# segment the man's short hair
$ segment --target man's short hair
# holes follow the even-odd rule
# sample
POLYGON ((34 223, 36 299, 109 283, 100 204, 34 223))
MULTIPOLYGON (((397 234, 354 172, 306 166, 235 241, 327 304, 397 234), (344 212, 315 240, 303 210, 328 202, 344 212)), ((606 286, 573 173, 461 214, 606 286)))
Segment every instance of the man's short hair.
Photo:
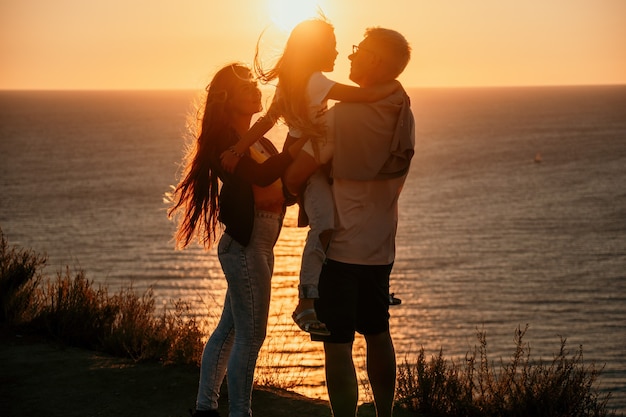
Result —
POLYGON ((410 59, 411 52, 411 48, 408 42, 404 36, 398 32, 394 30, 377 27, 370 27, 365 30, 365 38, 369 39, 377 47, 378 51, 383 57, 394 79, 400 75, 406 67, 410 59))

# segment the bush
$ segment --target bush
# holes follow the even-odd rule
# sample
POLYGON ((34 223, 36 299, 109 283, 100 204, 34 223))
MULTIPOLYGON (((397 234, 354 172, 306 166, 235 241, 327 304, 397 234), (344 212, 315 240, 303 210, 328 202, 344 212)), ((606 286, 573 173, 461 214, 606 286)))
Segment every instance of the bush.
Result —
POLYGON ((605 408, 610 395, 602 397, 592 388, 600 373, 591 365, 584 365, 582 347, 570 357, 566 347, 566 341, 562 339, 560 351, 548 366, 540 360, 536 363, 531 360, 530 347, 522 341, 526 331, 518 328, 516 332, 516 347, 510 363, 502 363, 498 372, 487 356, 487 342, 484 332, 478 332, 479 345, 472 354, 467 354, 464 367, 454 363, 448 364, 441 351, 427 363, 423 348, 414 364, 405 363, 399 367, 398 386, 399 404, 413 411, 436 417, 460 416, 475 417, 597 417, 611 415, 605 408))
POLYGON ((0 228, 0 323, 10 326, 16 326, 31 320, 38 308, 37 290, 41 280, 41 270, 48 259, 29 250, 18 250, 14 248, 10 248, 0 228))
POLYGON ((57 274, 55 280, 45 279, 41 273, 47 259, 30 251, 21 251, 9 247, 7 240, 1 234, 0 255, 0 322, 10 327, 21 325, 63 343, 105 352, 117 356, 130 358, 137 361, 161 361, 165 363, 199 364, 203 347, 201 325, 190 313, 189 305, 181 301, 176 302, 172 311, 165 307, 161 316, 157 317, 152 289, 147 290, 142 296, 137 295, 132 288, 126 288, 111 296, 104 286, 94 287, 93 281, 88 280, 83 271, 70 272, 69 267, 57 274))
POLYGON ((189 303, 180 300, 175 303, 175 310, 169 314, 163 313, 161 320, 161 325, 166 331, 168 343, 167 355, 165 361, 169 363, 188 364, 200 364, 204 346, 202 328, 205 327, 204 323, 199 323, 193 314, 191 314, 191 307, 189 303))
POLYGON ((41 305, 38 313, 33 320, 34 327, 57 340, 76 346, 97 350, 111 327, 118 312, 114 307, 109 304, 107 291, 103 288, 93 289, 93 283, 88 280, 83 271, 78 271, 73 276, 67 267, 64 274, 58 273, 55 281, 46 281, 41 294, 41 305))

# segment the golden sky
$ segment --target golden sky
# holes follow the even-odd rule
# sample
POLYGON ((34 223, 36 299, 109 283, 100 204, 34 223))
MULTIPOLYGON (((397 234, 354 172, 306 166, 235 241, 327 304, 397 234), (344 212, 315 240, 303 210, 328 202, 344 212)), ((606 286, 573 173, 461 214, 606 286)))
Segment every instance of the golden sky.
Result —
POLYGON ((395 29, 404 34, 414 49, 411 62, 400 79, 408 87, 464 86, 610 84, 626 84, 626 0, 380 0, 199 0, 0 0, 0 89, 194 89, 203 87, 217 68, 230 61, 252 62, 257 37, 266 29, 262 45, 263 56, 272 57, 282 50, 290 25, 311 13, 317 2, 336 29, 339 54, 334 72, 328 77, 347 82, 351 45, 360 43, 365 27, 380 26, 395 29))

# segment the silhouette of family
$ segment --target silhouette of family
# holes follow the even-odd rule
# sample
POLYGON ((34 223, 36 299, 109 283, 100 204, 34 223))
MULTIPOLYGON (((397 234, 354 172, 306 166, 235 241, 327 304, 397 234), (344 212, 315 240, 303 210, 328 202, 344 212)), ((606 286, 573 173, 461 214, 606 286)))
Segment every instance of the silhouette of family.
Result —
POLYGON ((174 191, 168 215, 177 220, 176 245, 182 249, 196 239, 208 248, 217 243, 217 253, 228 286, 220 321, 206 343, 202 357, 194 417, 218 417, 218 400, 223 379, 227 379, 230 417, 252 416, 251 397, 257 356, 266 336, 274 259, 273 249, 279 235, 287 205, 300 204, 299 226, 309 226, 299 275, 298 302, 292 316, 296 324, 324 347, 327 388, 333 417, 355 417, 358 399, 358 386, 352 353, 355 332, 364 335, 367 349, 367 370, 378 417, 392 416, 396 374, 395 353, 389 327, 389 306, 401 303, 389 290, 389 279, 395 257, 395 238, 398 220, 398 199, 407 175, 414 150, 414 123, 408 96, 397 79, 409 62, 411 49, 406 39, 398 31, 377 27, 366 29, 363 40, 351 50, 349 79, 359 86, 337 83, 323 74, 333 71, 337 54, 334 27, 323 17, 300 22, 291 32, 281 56, 270 69, 260 63, 258 42, 253 68, 240 63, 227 64, 216 73, 209 84, 194 144, 185 157, 181 179, 174 191), (279 119, 288 126, 288 134, 281 152, 264 136, 279 119), (257 83, 266 83, 277 82, 270 106, 251 127, 252 116, 262 111, 262 95, 257 83), (338 102, 329 108, 328 99, 338 102))

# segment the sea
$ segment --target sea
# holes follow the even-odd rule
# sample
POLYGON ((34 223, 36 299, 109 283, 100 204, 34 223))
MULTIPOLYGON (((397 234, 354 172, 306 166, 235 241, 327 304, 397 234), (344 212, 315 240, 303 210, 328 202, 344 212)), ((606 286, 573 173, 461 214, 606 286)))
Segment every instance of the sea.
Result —
MULTIPOLYGON (((400 199, 397 256, 391 278, 391 289, 403 304, 391 307, 391 328, 399 364, 412 362, 423 348, 427 359, 442 352, 447 361, 461 364, 479 345, 478 333, 486 336, 488 358, 496 369, 514 355, 517 330, 525 330, 523 341, 534 362, 549 365, 565 343, 569 358, 582 349, 585 365, 602 370, 596 385, 602 395, 611 392, 607 408, 626 413, 626 86, 576 86, 572 87, 426 88, 409 89, 416 125, 416 153, 400 199)), ((182 299, 193 313, 207 321, 207 334, 217 322, 226 286, 214 248, 206 250, 195 244, 184 250, 175 250, 172 238, 175 226, 167 217, 166 194, 180 177, 181 164, 202 96, 196 91, 0 91, 0 227, 9 245, 46 254, 48 276, 81 270, 98 286, 106 286, 110 293, 129 287, 140 294, 152 289, 160 312, 182 299)), ((290 207, 275 251, 276 261, 268 336, 256 368, 258 381, 279 379, 292 390, 311 397, 326 399, 322 348, 295 327, 290 317, 297 300, 297 278, 306 229, 297 227, 295 207, 290 207)), ((354 349, 359 378, 365 380, 363 338, 357 337, 354 349)), ((281 124, 267 134, 280 147, 287 131, 281 124)), ((372 400, 366 382, 362 383, 361 401, 372 400)))

